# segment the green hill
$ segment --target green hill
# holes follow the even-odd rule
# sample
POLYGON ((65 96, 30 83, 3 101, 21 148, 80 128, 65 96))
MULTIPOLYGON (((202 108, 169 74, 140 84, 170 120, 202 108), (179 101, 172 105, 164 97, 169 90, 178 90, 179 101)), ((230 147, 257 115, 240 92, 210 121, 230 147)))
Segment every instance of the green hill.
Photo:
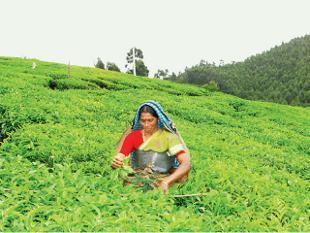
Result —
POLYGON ((210 83, 212 81, 217 83, 221 91, 235 95, 244 98, 252 100, 261 100, 274 102, 293 105, 299 105, 310 106, 310 34, 306 36, 294 39, 287 43, 282 43, 280 46, 276 46, 268 51, 250 57, 243 62, 218 66, 202 62, 202 63, 187 69, 175 79, 179 81, 201 85, 210 83))
POLYGON ((309 216, 310 143, 309 108, 295 107, 263 102, 255 102, 189 85, 145 78, 91 68, 71 66, 70 71, 66 65, 19 58, 0 57, 0 219, 0 231, 191 231, 310 231, 309 216), (159 190, 146 191, 130 186, 123 186, 119 177, 124 171, 111 169, 110 165, 117 141, 134 116, 136 108, 143 102, 152 98, 161 103, 178 128, 191 151, 192 169, 188 183, 173 186, 167 196, 159 190), (208 195, 178 198, 173 195, 206 193, 208 195), (38 65, 35 69, 31 69, 33 61, 38 65))

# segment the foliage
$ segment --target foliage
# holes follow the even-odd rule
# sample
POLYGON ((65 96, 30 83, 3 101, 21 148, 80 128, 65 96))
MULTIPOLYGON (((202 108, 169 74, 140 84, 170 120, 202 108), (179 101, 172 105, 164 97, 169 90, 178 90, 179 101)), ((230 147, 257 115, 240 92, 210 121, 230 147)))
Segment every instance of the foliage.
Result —
POLYGON ((120 70, 118 66, 116 64, 111 62, 107 62, 107 70, 120 72, 120 70))
POLYGON ((213 80, 212 80, 208 83, 201 86, 207 89, 207 90, 214 91, 218 91, 219 89, 217 82, 213 80))
POLYGON ((154 75, 155 78, 162 79, 166 79, 168 77, 169 73, 168 69, 163 70, 159 69, 158 69, 156 73, 154 75))
POLYGON ((309 106, 310 102, 310 34, 303 37, 294 39, 287 43, 283 43, 279 46, 276 46, 270 50, 250 57, 243 62, 228 64, 224 65, 223 63, 217 66, 213 63, 212 64, 202 60, 199 64, 187 69, 176 77, 170 77, 171 81, 185 82, 200 85, 208 83, 212 81, 217 83, 221 91, 235 95, 244 98, 252 100, 261 100, 293 105, 298 105, 309 106))
MULTIPOLYGON (((149 77, 148 76, 149 72, 148 68, 147 68, 142 60, 136 60, 135 63, 136 71, 136 75, 141 76, 149 77)), ((128 69, 127 72, 129 74, 133 74, 133 69, 128 69)))
POLYGON ((105 69, 105 66, 100 57, 97 58, 97 64, 96 62, 95 67, 101 69, 105 69))
POLYGON ((139 76, 143 76, 148 77, 149 71, 147 67, 142 60, 138 60, 134 62, 136 62, 136 74, 139 76))
POLYGON ((127 62, 128 63, 132 63, 133 61, 133 51, 135 51, 135 55, 134 53, 136 59, 142 59, 144 58, 142 50, 138 48, 131 48, 127 54, 126 58, 127 62))
POLYGON ((211 92, 204 88, 154 79, 149 79, 100 69, 71 66, 71 78, 67 78, 67 65, 18 58, 0 57, 0 231, 114 231, 147 232, 160 231, 310 231, 309 214, 309 163, 310 147, 309 108, 288 106, 272 103, 249 101, 218 92, 211 92), (121 177, 131 172, 128 168, 113 170, 110 166, 116 143, 134 116, 136 108, 149 98, 159 101, 174 121, 191 151, 192 170, 188 182, 171 187, 168 195, 162 194, 161 190, 155 189, 145 192, 143 188, 148 188, 149 180, 144 177, 136 177, 144 184, 140 189, 132 185, 123 185, 121 177), (175 194, 189 194, 208 193, 204 196, 176 198, 175 194), (38 64, 35 70, 31 68, 34 61, 38 64), (50 88, 50 82, 55 82, 56 88, 50 88))

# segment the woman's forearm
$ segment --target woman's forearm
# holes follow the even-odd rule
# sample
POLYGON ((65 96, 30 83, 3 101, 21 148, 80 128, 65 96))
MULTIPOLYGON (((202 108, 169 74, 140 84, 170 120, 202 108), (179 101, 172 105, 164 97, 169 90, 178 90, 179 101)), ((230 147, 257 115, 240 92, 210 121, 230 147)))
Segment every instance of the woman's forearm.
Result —
POLYGON ((191 167, 191 165, 189 161, 188 162, 184 162, 180 164, 180 166, 176 169, 174 173, 171 174, 171 175, 164 179, 164 181, 168 183, 169 187, 171 185, 183 177, 190 171, 191 167))

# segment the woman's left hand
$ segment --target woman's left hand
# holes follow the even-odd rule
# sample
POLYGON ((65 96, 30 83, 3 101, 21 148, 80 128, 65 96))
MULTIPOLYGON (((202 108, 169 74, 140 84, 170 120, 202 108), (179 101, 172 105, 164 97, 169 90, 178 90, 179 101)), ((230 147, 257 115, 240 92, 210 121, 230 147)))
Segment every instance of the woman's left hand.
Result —
POLYGON ((155 182, 155 186, 162 189, 164 194, 168 194, 169 189, 169 185, 167 181, 163 180, 160 181, 156 183, 155 182))

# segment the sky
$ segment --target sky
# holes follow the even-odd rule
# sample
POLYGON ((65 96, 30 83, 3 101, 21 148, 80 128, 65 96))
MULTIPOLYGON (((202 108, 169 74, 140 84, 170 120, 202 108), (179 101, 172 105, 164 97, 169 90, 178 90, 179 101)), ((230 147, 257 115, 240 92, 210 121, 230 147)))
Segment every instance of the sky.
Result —
POLYGON ((94 66, 99 56, 103 62, 114 62, 125 72, 126 54, 133 46, 143 50, 145 64, 149 68, 151 77, 158 69, 167 69, 171 72, 182 72, 186 68, 197 64, 202 60, 218 64, 222 59, 226 64, 235 61, 242 61, 252 55, 258 54, 284 42, 287 42, 294 38, 310 34, 310 0, 0 0, 0 56, 9 56, 35 58, 42 60, 82 66, 94 66))

